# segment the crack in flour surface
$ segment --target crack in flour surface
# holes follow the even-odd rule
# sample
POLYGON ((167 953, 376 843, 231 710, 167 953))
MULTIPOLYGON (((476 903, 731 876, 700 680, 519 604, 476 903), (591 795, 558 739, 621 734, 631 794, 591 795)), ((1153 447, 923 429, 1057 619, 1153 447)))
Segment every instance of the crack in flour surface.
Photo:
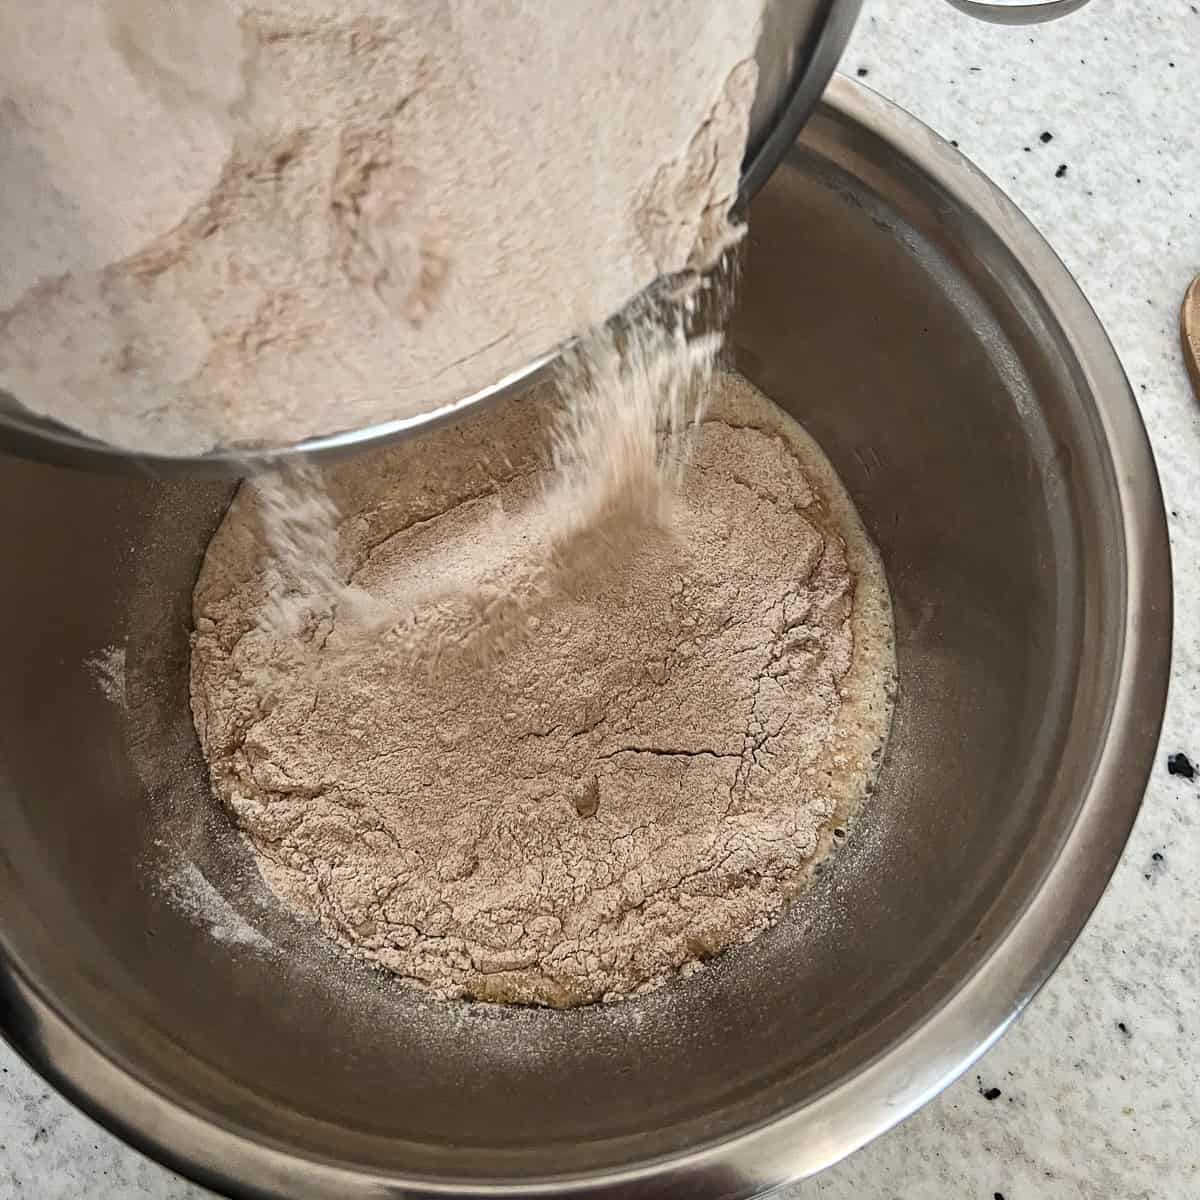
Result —
POLYGON ((476 654, 474 613, 521 590, 562 527, 551 504, 557 400, 546 388, 400 447, 324 471, 330 505, 317 515, 336 532, 328 566, 343 590, 295 593, 281 622, 279 581, 263 546, 261 497, 244 484, 210 545, 195 591, 191 705, 215 793, 233 815, 272 890, 357 955, 436 995, 568 1006, 646 991, 759 933, 776 920, 868 793, 887 730, 894 673, 889 601, 880 563, 832 469, 800 428, 740 379, 722 376, 685 455, 682 432, 661 433, 663 454, 677 454, 677 484, 669 505, 616 555, 584 550, 557 572, 552 604, 522 606, 499 654, 476 654))

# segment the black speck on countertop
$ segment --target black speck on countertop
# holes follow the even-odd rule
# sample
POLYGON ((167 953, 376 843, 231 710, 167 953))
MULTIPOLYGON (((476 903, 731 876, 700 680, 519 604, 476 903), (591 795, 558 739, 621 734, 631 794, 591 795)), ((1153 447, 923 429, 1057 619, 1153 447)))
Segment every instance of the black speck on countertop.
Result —
POLYGON ((1151 857, 1154 862, 1159 863, 1164 862, 1164 855, 1160 852, 1156 851, 1152 853, 1151 857))
POLYGON ((992 1102, 1001 1097, 1002 1093, 1001 1088, 993 1086, 985 1089, 982 1084, 981 1078, 977 1077, 979 1094, 987 1101, 992 1102))
POLYGON ((866 77, 869 73, 869 67, 861 66, 857 68, 856 74, 860 78, 866 77))
POLYGON ((1117 1021, 1117 1027, 1120 1032, 1127 1037, 1131 1036, 1131 1032, 1125 1021, 1117 1021))
POLYGON ((1169 755, 1167 759, 1167 767, 1169 774, 1191 780, 1195 778, 1196 771, 1194 765, 1186 754, 1182 752, 1177 752, 1169 755))
POLYGON ((1043 144, 1047 144, 1053 140, 1053 136, 1051 132, 1047 131, 1043 131, 1040 135, 1040 140, 1043 144))
POLYGON ((957 140, 952 139, 950 144, 954 147, 958 149, 959 144, 957 140))
POLYGON ((1068 168, 1067 164, 1063 163, 1058 166, 1055 173, 1055 178, 1062 178, 1067 174, 1068 168))
POLYGON ((1005 1200, 1005 1199, 1002 1193, 997 1191, 998 1192, 994 1192, 994 1196, 993 1200, 1005 1200))

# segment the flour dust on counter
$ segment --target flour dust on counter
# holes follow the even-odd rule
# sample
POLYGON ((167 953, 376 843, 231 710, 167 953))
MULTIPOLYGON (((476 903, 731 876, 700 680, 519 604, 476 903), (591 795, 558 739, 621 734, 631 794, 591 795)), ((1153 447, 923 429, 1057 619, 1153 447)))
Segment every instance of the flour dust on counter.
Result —
POLYGON ((773 924, 868 795, 888 727, 894 672, 889 599, 881 565, 832 469, 800 427, 738 377, 719 376, 698 429, 659 433, 664 455, 678 449, 676 485, 660 518, 612 553, 575 555, 548 605, 521 608, 497 654, 476 653, 477 614, 521 591, 561 529, 546 493, 556 485, 555 438, 563 403, 553 389, 535 390, 414 443, 329 467, 321 476, 335 513, 332 569, 360 601, 344 606, 326 590, 295 590, 286 626, 277 622, 258 491, 244 484, 209 546, 195 591, 191 686, 193 715, 216 797, 235 820, 273 893, 359 957, 438 997, 569 1006, 645 993, 773 924), (414 651, 413 630, 439 629, 437 656, 414 651))

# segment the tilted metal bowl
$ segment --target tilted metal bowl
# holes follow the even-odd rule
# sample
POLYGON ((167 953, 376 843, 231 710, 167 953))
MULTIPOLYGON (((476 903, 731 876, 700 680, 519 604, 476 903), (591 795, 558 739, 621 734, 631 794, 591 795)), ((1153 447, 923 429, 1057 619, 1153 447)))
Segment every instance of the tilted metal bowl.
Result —
MULTIPOLYGON (((513 371, 490 387, 412 416, 363 427, 327 432, 281 447, 222 449, 196 456, 166 456, 128 450, 102 442, 30 410, 16 398, 0 389, 0 449, 48 462, 102 469, 146 469, 225 477, 242 473, 248 464, 267 462, 291 455, 324 456, 348 453, 418 434, 530 383, 556 359, 559 349, 546 346, 546 352, 529 362, 514 365, 513 371)), ((739 203, 744 205, 762 186, 789 149, 820 98, 850 35, 863 0, 765 0, 762 30, 757 51, 759 81, 742 168, 739 203)), ((1054 19, 1081 7, 1088 0, 949 0, 954 6, 981 19, 1018 25, 1054 19)), ((21 247, 7 247, 7 253, 20 254, 21 247)))
POLYGON ((815 433, 841 472, 883 554, 894 595, 901 691, 877 794, 845 846, 775 929, 695 976, 638 1001, 565 1013, 440 1004, 413 995, 341 955, 270 902, 207 790, 186 701, 190 587, 231 485, 95 475, 1 459, 4 681, 0 696, 0 973, 5 1034, 44 1075, 101 1121, 150 1153, 220 1191, 297 1200, 449 1195, 739 1196, 823 1168, 915 1110, 994 1041, 1055 967, 1100 897, 1136 815, 1161 719, 1169 659, 1170 585, 1166 527, 1153 463, 1130 389, 1103 331, 1065 269, 1015 208, 962 157, 917 122, 855 84, 838 80, 804 138, 756 200, 732 344, 743 372, 815 433), (275 950, 215 938, 157 884, 183 852, 275 950), (85 660, 107 645, 126 646, 128 711, 104 699, 85 660))

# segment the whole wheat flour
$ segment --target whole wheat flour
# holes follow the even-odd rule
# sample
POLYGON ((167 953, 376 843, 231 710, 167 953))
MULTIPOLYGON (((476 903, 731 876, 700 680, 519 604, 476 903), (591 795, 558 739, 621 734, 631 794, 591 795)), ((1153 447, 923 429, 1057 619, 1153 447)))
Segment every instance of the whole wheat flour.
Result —
POLYGON ((284 636, 293 636, 308 618, 314 601, 338 608, 345 632, 363 640, 385 637, 409 657, 435 665, 444 653, 482 659, 496 656, 528 631, 529 619, 579 588, 581 575, 616 569, 647 533, 660 532, 668 523, 693 431, 702 416, 722 338, 718 332, 689 334, 688 325, 702 291, 715 287, 717 307, 728 296, 727 280, 719 274, 694 282, 682 299, 650 300, 633 305, 623 319, 592 330, 563 353, 555 370, 556 401, 548 411, 548 470, 539 473, 541 512, 515 524, 499 513, 473 553, 473 577, 468 588, 460 578, 430 579, 419 596, 409 594, 400 608, 344 579, 337 557, 339 509, 319 471, 303 459, 256 472, 254 484, 266 558, 267 602, 262 615, 264 627, 284 636))
POLYGON ((273 444, 433 411, 495 382, 613 314, 659 277, 710 263, 733 234, 729 222, 756 81, 755 52, 763 0, 724 0, 697 18, 692 0, 103 0, 63 0, 52 6, 6 4, 0 17, 0 171, 11 183, 0 197, 0 242, 7 250, 0 286, 0 387, 40 413, 121 447, 166 453, 273 444))
MULTIPOLYGON (((330 567, 356 602, 293 582, 286 622, 278 621, 279 582, 263 546, 259 493, 245 484, 210 544, 194 595, 192 709, 216 796, 229 808, 275 893, 359 956, 438 996, 571 1005, 648 990, 770 926, 866 795, 888 725, 893 663, 886 584, 878 560, 833 472, 798 426, 739 379, 723 376, 687 456, 676 460, 678 487, 663 517, 615 556, 580 554, 558 575, 554 603, 525 611, 499 657, 457 652, 478 628, 455 602, 509 596, 561 527, 545 502, 560 414, 552 394, 533 392, 413 444, 333 467, 325 475, 330 506, 319 517, 337 530, 330 567), (415 653, 411 630, 433 631, 439 657, 415 653), (361 635, 381 612, 408 616, 361 635)), ((685 434, 665 432, 663 454, 685 434)))

